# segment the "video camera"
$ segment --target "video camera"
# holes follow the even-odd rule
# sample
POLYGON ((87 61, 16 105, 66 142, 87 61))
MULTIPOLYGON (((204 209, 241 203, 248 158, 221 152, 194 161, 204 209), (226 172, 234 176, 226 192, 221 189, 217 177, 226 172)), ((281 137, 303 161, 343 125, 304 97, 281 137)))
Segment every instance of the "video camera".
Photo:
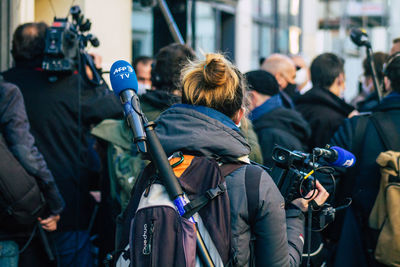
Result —
POLYGON ((277 145, 273 150, 272 157, 276 165, 271 169, 270 174, 280 191, 282 195, 287 203, 297 198, 301 197, 305 198, 308 193, 315 188, 315 180, 313 175, 314 171, 313 170, 321 166, 316 162, 317 158, 312 159, 312 155, 298 151, 291 151, 277 145))
MULTIPOLYGON (((72 22, 68 22, 68 17, 64 18, 56 18, 55 16, 52 26, 46 31, 44 58, 42 64, 43 70, 54 73, 72 73, 72 72, 80 69, 80 66, 89 66, 93 73, 93 79, 88 81, 98 84, 100 83, 101 78, 94 65, 92 57, 85 52, 85 49, 89 43, 94 47, 98 47, 100 43, 96 36, 92 34, 84 34, 90 30, 91 26, 90 20, 84 17, 79 6, 72 6, 69 13, 72 18, 72 22)), ((80 73, 86 78, 88 78, 84 69, 80 73)))
MULTIPOLYGON (((333 175, 336 170, 331 166, 342 167, 350 167, 354 165, 355 161, 355 157, 349 152, 338 147, 314 148, 310 154, 299 151, 291 151, 280 146, 276 146, 273 151, 272 155, 275 165, 270 169, 269 173, 283 196, 287 204, 293 200, 298 198, 311 199, 317 192, 315 191, 311 196, 307 197, 308 193, 316 189, 316 180, 318 180, 326 187, 328 183, 335 187, 335 179, 333 175)), ((350 198, 345 205, 334 208, 326 203, 321 207, 315 206, 312 208, 313 212, 312 221, 313 229, 317 231, 323 229, 326 225, 334 220, 336 211, 348 207, 351 202, 350 198)))

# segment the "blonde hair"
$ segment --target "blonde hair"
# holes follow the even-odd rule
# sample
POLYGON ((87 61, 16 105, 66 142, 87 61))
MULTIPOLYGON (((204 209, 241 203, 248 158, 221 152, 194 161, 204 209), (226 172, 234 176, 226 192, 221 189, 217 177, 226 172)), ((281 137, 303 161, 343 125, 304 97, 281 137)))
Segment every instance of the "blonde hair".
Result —
POLYGON ((244 106, 245 96, 245 80, 239 70, 228 60, 222 54, 207 54, 205 60, 190 61, 183 69, 181 77, 183 89, 182 102, 188 104, 206 106, 215 109, 232 118, 239 109, 244 106))

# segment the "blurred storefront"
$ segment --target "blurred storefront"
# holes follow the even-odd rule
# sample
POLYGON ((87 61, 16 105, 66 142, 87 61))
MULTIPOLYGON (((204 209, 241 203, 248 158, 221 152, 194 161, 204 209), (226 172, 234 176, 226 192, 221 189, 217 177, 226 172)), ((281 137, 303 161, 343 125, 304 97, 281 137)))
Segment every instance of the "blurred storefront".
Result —
MULTIPOLYGON (((203 53, 219 51, 224 53, 239 65, 242 71, 258 68, 260 59, 266 57, 273 52, 277 52, 297 54, 301 51, 301 0, 231 0, 213 1, 191 0, 168 0, 167 3, 185 40, 189 44, 199 53, 203 53)), ((140 55, 154 55, 162 47, 173 41, 164 18, 158 8, 151 5, 143 5, 143 1, 135 1, 133 5, 132 20, 132 54, 134 58, 140 55)))
POLYGON ((350 101, 357 93, 359 76, 362 72, 362 60, 366 57, 365 48, 360 48, 353 44, 349 37, 352 28, 364 28, 367 32, 374 52, 389 52, 392 40, 400 36, 400 18, 399 14, 400 6, 400 1, 388 0, 345 0, 308 0, 303 2, 303 22, 302 26, 303 36, 303 52, 310 60, 317 55, 324 52, 332 52, 341 56, 345 61, 346 84, 345 99, 350 101))
MULTIPOLYGON (((290 54, 303 54, 309 62, 318 54, 324 52, 334 52, 346 58, 346 69, 352 75, 348 75, 349 89, 354 87, 354 76, 358 76, 361 70, 361 61, 365 53, 353 45, 348 38, 349 28, 354 27, 363 27, 367 29, 375 51, 388 51, 392 39, 400 36, 400 17, 397 13, 400 8, 400 1, 384 0, 355 1, 351 0, 217 0, 213 1, 199 0, 165 0, 186 43, 193 47, 199 54, 218 51, 223 52, 235 62, 243 72, 258 68, 260 60, 275 52, 290 54)), ((120 59, 131 60, 140 55, 155 55, 159 49, 173 41, 166 22, 157 4, 157 0, 36 0, 0 0, 0 70, 4 70, 13 64, 10 54, 12 34, 18 24, 31 21, 44 21, 50 24, 55 16, 65 17, 72 3, 80 5, 84 15, 92 20, 92 33, 98 36, 101 43, 100 47, 90 50, 103 55, 103 69, 107 70, 114 61, 120 59)))

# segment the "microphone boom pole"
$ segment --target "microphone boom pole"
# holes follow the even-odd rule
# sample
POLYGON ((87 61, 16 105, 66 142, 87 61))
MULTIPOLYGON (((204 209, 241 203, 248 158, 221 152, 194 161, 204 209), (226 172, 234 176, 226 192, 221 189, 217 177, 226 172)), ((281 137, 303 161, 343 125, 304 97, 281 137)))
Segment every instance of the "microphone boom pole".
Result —
POLYGON ((176 42, 183 45, 184 44, 184 40, 177 25, 176 24, 174 19, 169 9, 165 0, 157 0, 158 4, 163 15, 165 19, 173 38, 175 42, 176 42))
POLYGON ((373 53, 371 44, 368 38, 368 36, 365 30, 355 28, 351 30, 350 37, 353 43, 357 45, 359 47, 364 46, 366 47, 367 59, 368 62, 372 72, 373 84, 378 94, 378 102, 382 101, 383 95, 383 94, 381 86, 378 80, 375 66, 373 58, 373 53))

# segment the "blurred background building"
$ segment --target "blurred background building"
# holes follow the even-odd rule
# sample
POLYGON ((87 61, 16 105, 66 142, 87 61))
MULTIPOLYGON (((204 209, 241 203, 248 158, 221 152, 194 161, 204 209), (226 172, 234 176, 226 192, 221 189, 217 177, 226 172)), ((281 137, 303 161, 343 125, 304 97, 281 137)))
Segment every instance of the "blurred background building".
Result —
MULTIPOLYGON (((349 30, 353 27, 364 27, 369 35, 375 52, 382 51, 387 52, 390 48, 392 39, 400 36, 400 0, 371 0, 367 1, 343 0, 221 0, 217 1, 195 0, 165 0, 187 44, 191 45, 198 53, 221 51, 227 54, 239 67, 244 72, 258 68, 260 60, 275 52, 290 54, 302 54, 309 63, 317 55, 323 52, 335 52, 346 60, 347 89, 345 97, 349 99, 356 93, 358 76, 362 72, 361 63, 366 53, 352 44, 349 38, 349 30)), ((13 63, 9 52, 12 33, 18 24, 31 21, 44 21, 50 24, 54 16, 65 17, 72 3, 80 5, 86 17, 92 19, 92 32, 97 35, 101 43, 100 48, 92 49, 103 56, 103 69, 107 70, 115 60, 121 59, 130 60, 140 55, 154 55, 162 47, 173 41, 162 13, 152 0, 23 0, 0 0, 0 72, 6 69, 13 63)))

